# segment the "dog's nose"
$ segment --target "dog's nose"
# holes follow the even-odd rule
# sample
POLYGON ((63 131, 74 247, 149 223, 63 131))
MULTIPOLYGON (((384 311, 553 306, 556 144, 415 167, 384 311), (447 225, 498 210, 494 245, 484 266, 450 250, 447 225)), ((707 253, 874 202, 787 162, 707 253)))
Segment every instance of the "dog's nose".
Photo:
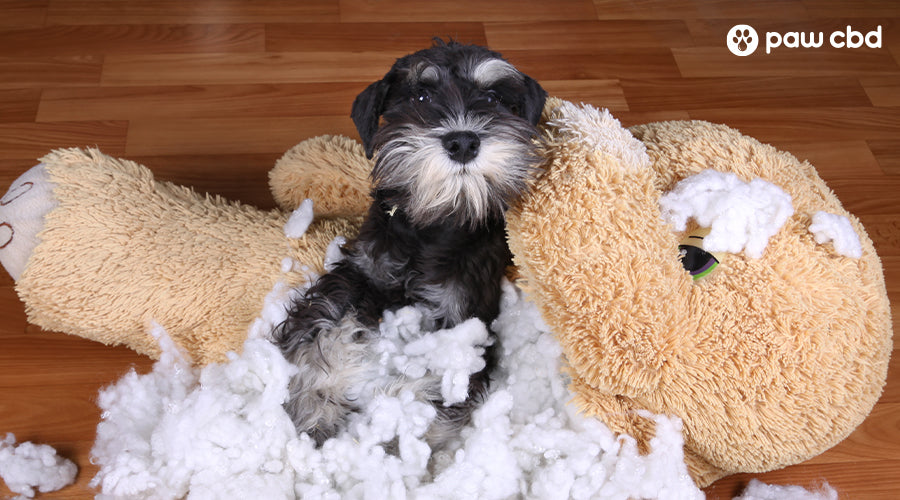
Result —
POLYGON ((480 139, 476 133, 469 131, 455 131, 445 134, 442 138, 442 143, 450 158, 459 163, 467 163, 476 157, 480 146, 480 139))

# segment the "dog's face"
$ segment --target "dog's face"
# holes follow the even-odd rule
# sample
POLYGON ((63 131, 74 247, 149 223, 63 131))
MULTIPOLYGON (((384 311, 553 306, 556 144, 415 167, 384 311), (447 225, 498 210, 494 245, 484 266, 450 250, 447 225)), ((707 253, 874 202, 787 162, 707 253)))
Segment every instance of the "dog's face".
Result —
POLYGON ((539 120, 547 93, 532 79, 517 70, 498 54, 482 47, 439 42, 434 46, 399 59, 383 79, 372 84, 355 99, 351 115, 363 141, 368 156, 377 155, 373 175, 376 189, 385 194, 416 226, 443 223, 474 226, 489 217, 500 217, 510 201, 523 190, 537 160, 534 153, 535 126, 539 120))

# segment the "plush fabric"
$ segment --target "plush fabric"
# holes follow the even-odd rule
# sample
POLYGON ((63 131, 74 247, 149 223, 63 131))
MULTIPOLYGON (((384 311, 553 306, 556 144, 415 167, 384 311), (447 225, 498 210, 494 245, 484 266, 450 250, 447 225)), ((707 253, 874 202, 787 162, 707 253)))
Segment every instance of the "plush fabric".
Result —
POLYGON ((52 185, 52 191, 32 189, 8 207, 13 210, 33 197, 51 195, 57 206, 46 215, 38 242, 16 286, 31 322, 47 329, 69 333, 109 344, 121 344, 156 358, 159 352, 155 339, 147 331, 153 321, 165 327, 174 340, 199 363, 223 360, 226 352, 240 350, 251 322, 258 316, 265 296, 278 281, 293 286, 304 284, 311 273, 322 272, 322 255, 335 236, 354 232, 358 219, 319 219, 301 240, 288 240, 283 231, 288 215, 279 211, 266 211, 198 194, 185 187, 155 181, 149 170, 133 162, 111 158, 95 150, 55 150, 42 159, 43 179, 29 182, 52 185))
MULTIPOLYGON (((570 364, 575 398, 584 411, 598 417, 617 431, 648 436, 653 432, 635 410, 677 415, 684 420, 686 454, 694 477, 702 486, 728 473, 765 471, 804 461, 842 441, 865 417, 881 394, 892 346, 890 312, 879 259, 860 222, 847 212, 810 165, 724 126, 701 122, 663 122, 629 129, 647 150, 648 163, 598 144, 596 138, 571 132, 597 127, 600 112, 557 101, 547 105, 546 169, 529 196, 508 215, 510 244, 531 296, 558 337, 570 364), (726 254, 712 274, 695 282, 679 262, 678 244, 685 235, 663 221, 659 200, 680 181, 708 169, 733 173, 745 181, 762 178, 789 193, 795 211, 756 259, 741 253, 726 254), (845 217, 858 235, 862 250, 861 258, 844 257, 829 243, 819 244, 809 229, 814 214, 821 211, 845 217)), ((617 127, 610 116, 600 127, 617 127)))
MULTIPOLYGON (((807 460, 842 440, 866 417, 882 391, 892 346, 890 312, 879 259, 860 222, 843 208, 811 165, 724 126, 701 122, 663 122, 625 129, 607 112, 550 98, 544 111, 542 146, 545 167, 530 191, 508 214, 509 241, 518 270, 519 281, 561 344, 576 405, 617 432, 635 436, 639 447, 647 451, 656 428, 648 413, 676 416, 683 421, 685 455, 694 481, 703 486, 728 473, 766 471, 807 460), (719 263, 694 277, 682 266, 680 243, 691 239, 704 224, 719 263)), ((0 221, 34 219, 19 207, 43 206, 45 227, 12 235, 0 252, 2 262, 28 262, 16 284, 32 323, 108 343, 122 343, 154 357, 160 353, 147 327, 155 321, 200 364, 222 359, 226 351, 239 350, 270 289, 301 284, 322 270, 324 257, 337 235, 352 235, 368 202, 366 179, 370 165, 358 144, 345 138, 325 137, 308 140, 287 153, 272 172, 273 193, 282 210, 265 212, 156 181, 146 168, 93 151, 65 150, 47 155, 36 174, 53 189, 26 189, 15 183, 0 206, 0 221), (312 212, 333 217, 311 219, 308 197, 313 197, 312 212)))

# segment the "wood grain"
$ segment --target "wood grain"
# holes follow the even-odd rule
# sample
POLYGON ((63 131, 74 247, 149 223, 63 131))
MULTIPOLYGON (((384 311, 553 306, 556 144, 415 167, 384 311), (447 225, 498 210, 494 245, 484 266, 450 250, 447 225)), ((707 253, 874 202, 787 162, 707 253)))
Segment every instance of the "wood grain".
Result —
MULTIPOLYGON (((329 83, 302 84, 278 83, 150 86, 70 88, 46 89, 41 96, 36 119, 43 122, 78 120, 126 120, 151 118, 163 119, 230 117, 237 115, 249 117, 283 117, 337 115, 349 115, 352 101, 365 87, 366 83, 329 83)), ((5 101, 0 91, 0 104, 5 101)), ((30 111, 27 107, 22 113, 30 111)))
POLYGON ((144 25, 53 26, 0 32, 0 44, 8 55, 35 57, 92 54, 190 53, 197 52, 247 52, 264 50, 265 40, 264 26, 260 24, 205 24, 201 25, 169 24, 144 25))
POLYGON ((418 23, 396 22, 347 22, 345 23, 286 23, 270 24, 266 26, 266 50, 273 52, 337 52, 358 50, 363 46, 367 52, 386 52, 401 55, 420 49, 433 38, 452 39, 465 43, 485 45, 486 41, 484 24, 477 22, 428 22, 418 23))
MULTIPOLYGON (((895 0, 524 0, 421 2, 410 0, 0 0, 0 191, 53 147, 90 146, 149 165, 157 177, 264 208, 273 207, 266 174, 284 151, 305 138, 332 132, 357 137, 348 113, 354 97, 371 82, 383 76, 395 59, 431 43, 434 36, 490 45, 543 84, 555 96, 609 108, 625 126, 653 121, 697 119, 723 123, 811 162, 845 205, 861 220, 881 257, 895 328, 900 327, 900 8, 895 0), (759 31, 832 31, 850 26, 863 31, 882 25, 882 48, 761 50, 749 57, 735 57, 725 47, 725 33, 739 22, 752 25, 759 31)), ((89 481, 97 469, 89 461, 98 416, 96 393, 131 369, 147 372, 152 362, 122 347, 107 346, 29 325, 10 276, 0 272, 0 434, 13 431, 19 439, 51 444, 82 467, 76 485, 41 498, 92 498, 89 481)), ((900 486, 900 356, 891 360, 885 392, 867 420, 841 444, 805 463, 763 474, 742 474, 722 479, 704 491, 710 499, 733 498, 753 478, 773 483, 813 486, 826 481, 838 489, 842 499, 895 499, 900 486)), ((0 498, 9 494, 0 484, 0 498)))
POLYGON ((40 88, 88 85, 96 85, 100 80, 101 70, 103 62, 101 56, 91 55, 27 57, 4 56, 0 55, 0 89, 40 88))
POLYGON ((884 76, 866 76, 859 78, 860 82, 874 106, 881 106, 885 107, 896 106, 900 106, 900 78, 896 75, 886 75, 884 76))
POLYGON ((249 2, 238 0, 199 0, 186 2, 179 0, 50 0, 46 15, 46 24, 51 25, 100 25, 178 23, 202 24, 221 23, 293 22, 324 22, 337 21, 339 16, 337 0, 307 0, 300 2, 292 0, 256 0, 249 2))
POLYGON ((275 53, 266 52, 247 54, 204 53, 200 54, 155 54, 130 56, 110 55, 105 58, 103 67, 102 84, 106 86, 143 85, 243 84, 250 83, 369 82, 381 78, 396 58, 394 54, 375 52, 297 52, 275 53))

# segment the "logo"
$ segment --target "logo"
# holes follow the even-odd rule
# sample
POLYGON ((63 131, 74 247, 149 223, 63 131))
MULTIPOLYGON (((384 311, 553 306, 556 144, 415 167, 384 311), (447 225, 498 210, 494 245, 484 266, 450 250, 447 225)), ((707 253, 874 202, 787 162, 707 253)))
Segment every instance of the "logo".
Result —
POLYGON ((740 24, 732 27, 727 36, 726 43, 728 48, 734 55, 741 56, 747 56, 755 52, 759 43, 759 38, 755 29, 747 24, 740 24))
MULTIPOLYGON (((765 32, 765 54, 771 54, 774 49, 783 48, 793 49, 804 48, 821 48, 827 40, 833 48, 841 49, 845 48, 854 49, 864 46, 871 48, 882 48, 882 26, 878 25, 874 30, 863 33, 848 25, 845 29, 832 32, 829 36, 822 32, 789 32, 785 33, 765 32)), ((736 56, 747 56, 754 53, 759 46, 760 38, 754 28, 745 24, 740 24, 732 27, 726 36, 726 44, 729 50, 736 56)))

